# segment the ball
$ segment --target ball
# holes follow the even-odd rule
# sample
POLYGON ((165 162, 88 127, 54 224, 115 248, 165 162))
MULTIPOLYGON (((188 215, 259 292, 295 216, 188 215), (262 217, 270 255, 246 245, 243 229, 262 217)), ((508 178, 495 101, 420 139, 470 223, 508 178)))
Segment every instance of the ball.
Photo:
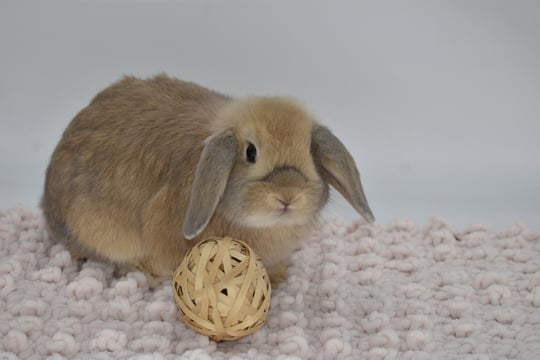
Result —
POLYGON ((174 295, 181 317, 188 327, 217 341, 228 340, 234 340, 253 333, 265 324, 270 306, 271 288, 269 276, 260 259, 246 243, 229 237, 221 238, 214 237, 204 240, 193 247, 191 251, 187 253, 182 262, 175 272, 173 279, 174 295))

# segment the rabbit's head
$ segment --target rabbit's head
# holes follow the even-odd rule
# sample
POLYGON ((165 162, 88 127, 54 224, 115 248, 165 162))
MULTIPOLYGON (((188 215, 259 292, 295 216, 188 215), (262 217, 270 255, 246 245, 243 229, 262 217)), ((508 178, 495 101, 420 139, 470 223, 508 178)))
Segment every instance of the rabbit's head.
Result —
POLYGON ((311 115, 290 98, 268 97, 233 101, 218 114, 212 125, 212 135, 206 139, 194 177, 190 201, 184 224, 184 235, 186 239, 193 239, 204 229, 216 211, 233 223, 248 228, 269 228, 277 226, 289 226, 304 225, 316 219, 317 215, 328 200, 329 185, 333 186, 370 223, 374 219, 363 191, 358 171, 352 157, 343 144, 325 127, 314 121, 311 115))

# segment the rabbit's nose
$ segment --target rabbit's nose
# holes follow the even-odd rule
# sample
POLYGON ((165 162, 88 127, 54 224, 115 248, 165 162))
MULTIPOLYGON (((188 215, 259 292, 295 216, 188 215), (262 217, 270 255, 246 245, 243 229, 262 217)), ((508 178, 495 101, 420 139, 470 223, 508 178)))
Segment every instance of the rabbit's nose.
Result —
POLYGON ((282 213, 284 213, 291 209, 294 205, 297 200, 301 197, 301 195, 287 194, 281 194, 280 196, 276 197, 276 200, 281 209, 282 213))
POLYGON ((286 211, 290 205, 291 203, 290 201, 282 200, 283 199, 278 199, 278 201, 283 207, 283 211, 286 211))

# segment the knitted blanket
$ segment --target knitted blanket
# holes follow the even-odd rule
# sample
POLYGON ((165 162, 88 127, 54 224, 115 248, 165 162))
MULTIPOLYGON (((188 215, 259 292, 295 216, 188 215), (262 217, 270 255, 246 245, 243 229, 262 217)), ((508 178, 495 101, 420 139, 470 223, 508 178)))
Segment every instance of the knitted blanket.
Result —
POLYGON ((388 225, 344 224, 336 221, 324 223, 292 257, 289 281, 273 291, 268 323, 253 335, 231 342, 217 343, 188 329, 179 318, 170 283, 164 282, 151 289, 146 275, 136 271, 115 279, 111 265, 88 261, 80 269, 63 247, 50 241, 44 229, 41 213, 31 210, 19 208, 0 213, 0 359, 80 358, 89 359, 452 359, 540 359, 540 234, 517 224, 505 231, 496 231, 487 226, 475 226, 457 231, 441 220, 432 220, 427 226, 418 227, 406 220, 398 220, 388 225))

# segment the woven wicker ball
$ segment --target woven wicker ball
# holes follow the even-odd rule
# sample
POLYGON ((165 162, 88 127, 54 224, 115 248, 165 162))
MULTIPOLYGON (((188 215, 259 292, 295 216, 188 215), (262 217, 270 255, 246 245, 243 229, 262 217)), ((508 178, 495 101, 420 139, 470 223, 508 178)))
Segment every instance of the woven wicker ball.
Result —
POLYGON ((182 318, 188 327, 198 332, 208 336, 215 341, 232 340, 251 334, 262 327, 266 321, 270 304, 271 288, 268 274, 261 261, 249 246, 243 242, 228 237, 224 238, 209 238, 198 244, 187 254, 175 272, 173 282, 175 299, 182 318))

